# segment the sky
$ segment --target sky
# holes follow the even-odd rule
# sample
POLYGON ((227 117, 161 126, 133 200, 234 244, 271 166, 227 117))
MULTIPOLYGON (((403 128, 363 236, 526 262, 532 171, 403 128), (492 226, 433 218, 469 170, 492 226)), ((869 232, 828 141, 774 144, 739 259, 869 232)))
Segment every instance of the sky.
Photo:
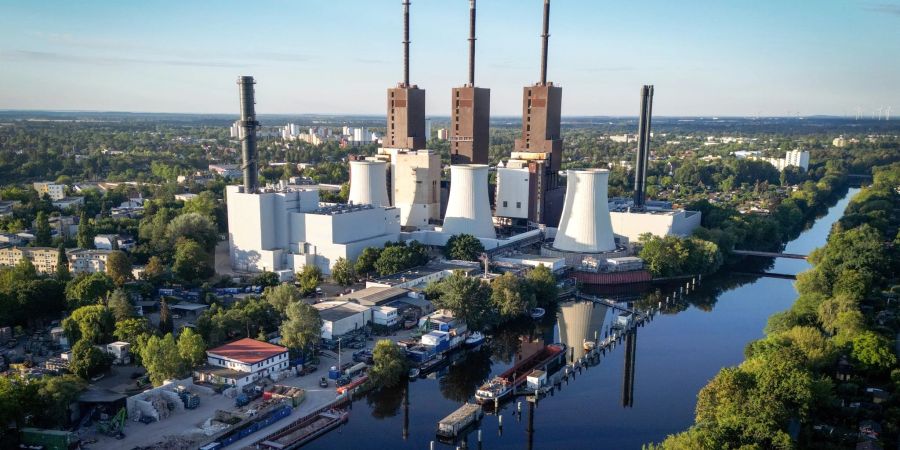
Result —
MULTIPOLYGON (((384 114, 386 89, 402 79, 402 0, 310 0, 200 1, 0 0, 0 109, 83 110, 153 112, 238 113, 237 76, 252 75, 257 79, 257 112, 261 114, 384 114)), ((654 114, 667 116, 854 115, 892 106, 894 117, 900 115, 900 0, 646 0, 640 1, 552 0, 548 79, 563 88, 563 115, 637 116, 641 84, 655 84, 654 114)), ((522 88, 539 80, 542 0, 482 0, 478 2, 476 85, 491 88, 491 115, 520 116, 522 88)), ((467 82, 468 0, 414 0, 411 9, 411 81, 427 91, 427 114, 449 116, 451 88, 467 82)))

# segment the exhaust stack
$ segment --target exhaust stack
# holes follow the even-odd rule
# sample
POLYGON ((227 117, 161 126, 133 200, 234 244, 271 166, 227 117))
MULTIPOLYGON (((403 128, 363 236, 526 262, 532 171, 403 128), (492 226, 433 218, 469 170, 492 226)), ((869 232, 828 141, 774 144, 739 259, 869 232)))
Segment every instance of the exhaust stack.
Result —
POLYGON ((641 109, 639 121, 637 158, 635 168, 635 176, 633 208, 637 210, 643 210, 645 206, 647 168, 650 150, 652 107, 654 87, 651 85, 644 85, 641 90, 641 109))
POLYGON ((255 103, 254 86, 255 82, 252 76, 242 76, 238 79, 241 116, 240 123, 242 134, 240 138, 242 145, 242 165, 244 185, 244 193, 256 193, 258 189, 258 172, 256 132, 259 125, 255 115, 255 103))
POLYGON ((542 43, 541 66, 541 72, 540 85, 543 86, 547 84, 547 69, 548 51, 549 29, 550 0, 544 0, 543 23, 542 43))

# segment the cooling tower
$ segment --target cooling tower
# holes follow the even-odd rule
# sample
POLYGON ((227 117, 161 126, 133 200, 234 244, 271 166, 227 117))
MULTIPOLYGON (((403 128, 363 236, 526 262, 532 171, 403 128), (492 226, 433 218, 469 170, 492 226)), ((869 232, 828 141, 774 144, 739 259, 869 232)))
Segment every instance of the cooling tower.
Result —
POLYGON ((387 163, 382 161, 350 161, 350 188, 348 202, 354 204, 368 204, 376 206, 390 206, 390 202, 388 198, 386 178, 387 163))
POLYGON ((608 205, 607 191, 609 171, 604 169, 588 169, 584 170, 567 170, 567 190, 559 227, 553 245, 556 250, 587 253, 598 253, 616 250, 608 205))
POLYGON ((488 166, 480 164, 451 165, 451 185, 448 203, 443 225, 443 232, 450 234, 470 234, 480 238, 497 238, 493 225, 488 193, 488 166))

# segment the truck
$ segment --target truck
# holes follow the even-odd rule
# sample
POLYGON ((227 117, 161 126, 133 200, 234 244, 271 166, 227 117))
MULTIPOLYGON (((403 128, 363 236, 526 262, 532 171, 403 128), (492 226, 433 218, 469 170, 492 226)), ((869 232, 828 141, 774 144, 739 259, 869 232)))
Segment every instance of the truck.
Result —
POLYGON ((23 428, 21 434, 21 440, 24 445, 39 447, 49 450, 67 450, 77 445, 79 440, 76 434, 68 431, 33 428, 23 428))

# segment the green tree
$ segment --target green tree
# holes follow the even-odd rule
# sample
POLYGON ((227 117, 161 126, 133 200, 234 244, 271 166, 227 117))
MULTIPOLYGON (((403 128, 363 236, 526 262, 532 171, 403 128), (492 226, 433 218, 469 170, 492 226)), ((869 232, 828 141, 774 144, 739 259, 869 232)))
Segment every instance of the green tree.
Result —
POLYGON ((382 339, 377 342, 373 350, 373 365, 369 372, 370 378, 375 386, 379 387, 394 387, 402 382, 407 373, 407 361, 405 353, 399 346, 389 339, 382 339))
POLYGON ((94 304, 103 299, 105 299, 109 292, 115 289, 115 285, 111 279, 104 273, 96 272, 91 274, 80 274, 75 278, 68 282, 66 288, 66 297, 70 308, 74 309, 82 306, 94 304))
POLYGON ((91 221, 87 216, 86 212, 82 211, 79 222, 76 238, 78 247, 85 249, 90 249, 94 248, 94 238, 96 234, 91 221))
POLYGON ((552 305, 556 303, 558 294, 558 290, 556 278, 550 268, 542 264, 528 272, 525 278, 528 290, 534 297, 536 303, 544 307, 552 305))
POLYGON ((318 343, 320 339, 322 330, 323 322, 317 309, 305 303, 300 302, 296 302, 289 305, 286 310, 287 319, 283 321, 279 329, 282 339, 282 344, 291 349, 304 352, 310 349, 312 345, 318 343))
POLYGON ((142 274, 142 278, 152 284, 156 285, 160 283, 166 274, 166 268, 160 257, 156 256, 151 256, 148 261, 142 274))
POLYGON ((865 331, 852 340, 852 356, 869 370, 878 371, 889 369, 897 363, 897 358, 892 347, 892 342, 886 338, 872 331, 865 331))
POLYGON ((109 342, 115 327, 115 319, 111 311, 106 306, 100 305, 87 305, 79 308, 72 312, 70 316, 63 320, 62 325, 64 331, 68 338, 70 343, 77 342, 81 340, 87 341, 90 344, 104 344, 109 342))
POLYGON ((268 287, 272 287, 276 286, 280 284, 280 280, 278 274, 271 272, 266 271, 254 277, 252 284, 257 286, 268 287))
POLYGON ((147 319, 142 317, 130 318, 116 322, 113 336, 118 340, 131 343, 131 352, 135 359, 140 359, 142 347, 153 331, 147 319))
POLYGON ((375 272, 376 272, 375 263, 379 259, 382 249, 371 247, 366 247, 361 253, 354 265, 356 273, 367 276, 375 272))
POLYGON ((437 298, 432 299, 432 303, 438 308, 450 310, 454 317, 464 320, 471 330, 482 330, 492 322, 491 311, 491 289, 482 282, 480 278, 474 277, 467 277, 462 271, 456 271, 452 274, 438 283, 436 287, 432 287, 432 292, 437 293, 437 298))
POLYGON ((108 255, 106 265, 106 273, 113 281, 118 286, 122 286, 128 281, 133 280, 132 267, 130 259, 123 251, 115 250, 108 255))
POLYGON ((46 247, 51 245, 52 241, 51 231, 47 215, 42 211, 38 211, 35 224, 35 236, 34 245, 38 247, 46 247))
POLYGON ((347 259, 340 257, 342 258, 338 258, 331 270, 333 280, 342 286, 351 286, 355 281, 355 275, 353 265, 347 259))
POLYGON ((495 310, 504 318, 512 318, 526 313, 535 307, 535 300, 534 295, 519 278, 511 273, 505 273, 491 282, 491 302, 495 310))
POLYGON ((167 333, 162 339, 156 336, 151 336, 142 348, 141 357, 143 365, 147 369, 151 382, 156 386, 162 384, 165 380, 175 378, 181 373, 184 363, 180 355, 178 346, 175 339, 171 333, 167 333))
POLYGON ((285 283, 272 287, 266 288, 263 294, 263 296, 268 303, 281 314, 285 314, 288 307, 290 305, 301 301, 303 296, 299 290, 292 284, 285 283))
POLYGON ((33 410, 32 416, 36 419, 34 425, 43 427, 62 428, 69 426, 70 422, 71 405, 77 402, 80 394, 86 387, 86 382, 74 375, 63 375, 52 377, 44 377, 38 384, 35 396, 22 404, 28 404, 33 410))
POLYGON ((171 220, 167 226, 166 231, 166 239, 170 242, 176 243, 182 239, 193 241, 201 246, 204 251, 210 253, 213 251, 218 240, 217 228, 210 218, 197 213, 186 213, 178 216, 171 220))
POLYGON ((132 304, 127 294, 123 289, 119 288, 112 292, 109 297, 107 304, 117 322, 126 320, 135 316, 134 306, 132 304))
POLYGON ((475 236, 468 234, 452 235, 448 240, 444 248, 445 255, 448 259, 455 260, 477 261, 484 251, 483 245, 475 236))
POLYGON ((83 379, 87 379, 95 375, 104 371, 108 368, 108 360, 104 354, 86 339, 81 339, 72 347, 71 354, 71 359, 69 363, 69 371, 83 379))
POLYGON ((322 272, 320 268, 314 264, 306 264, 297 275, 297 282, 300 292, 304 296, 308 296, 315 292, 317 288, 322 281, 322 272))
POLYGON ((213 275, 213 270, 209 264, 209 259, 207 254, 197 242, 187 239, 182 239, 176 245, 176 250, 174 263, 172 268, 175 275, 186 282, 194 282, 206 279, 213 275))
POLYGON ((71 279, 71 275, 69 269, 69 264, 64 244, 60 244, 58 248, 56 270, 56 279, 62 282, 66 282, 71 279))
POLYGON ((160 332, 164 334, 174 332, 174 327, 173 320, 167 299, 164 296, 160 301, 159 328, 160 332))
POLYGON ((186 369, 190 370, 203 364, 206 360, 206 345, 202 337, 190 328, 185 328, 179 337, 177 342, 179 355, 184 363, 186 369))

